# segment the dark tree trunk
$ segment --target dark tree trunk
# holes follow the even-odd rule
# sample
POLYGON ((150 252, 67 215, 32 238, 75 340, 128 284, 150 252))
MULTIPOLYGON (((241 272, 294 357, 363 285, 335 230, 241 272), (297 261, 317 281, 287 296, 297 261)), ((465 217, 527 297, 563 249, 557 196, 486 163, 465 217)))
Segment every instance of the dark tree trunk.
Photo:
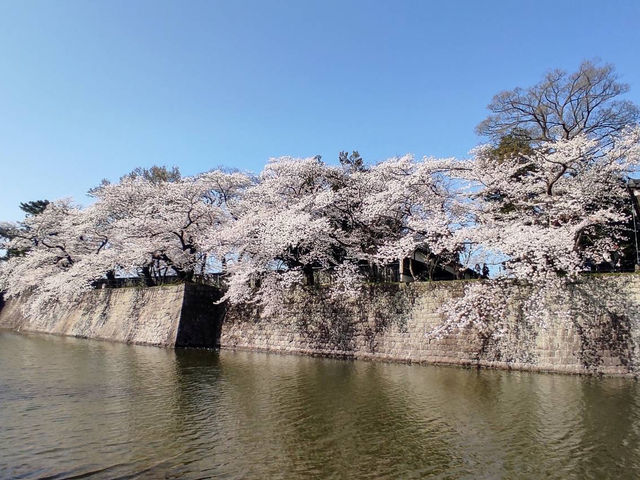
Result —
POLYGON ((306 282, 307 286, 313 286, 315 282, 314 281, 314 274, 312 266, 308 265, 307 265, 303 267, 303 272, 306 282))
POLYGON ((194 272, 191 268, 191 270, 176 270, 177 277, 182 281, 185 282, 192 282, 194 277, 194 272))
POLYGON ((154 286, 156 283, 153 277, 151 272, 151 268, 148 266, 144 266, 141 270, 145 286, 154 286))

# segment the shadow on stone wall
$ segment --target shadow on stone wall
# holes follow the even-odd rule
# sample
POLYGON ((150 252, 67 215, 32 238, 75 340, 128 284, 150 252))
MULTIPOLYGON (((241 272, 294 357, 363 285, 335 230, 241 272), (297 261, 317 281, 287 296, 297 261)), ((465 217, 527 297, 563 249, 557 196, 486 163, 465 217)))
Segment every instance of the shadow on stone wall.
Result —
POLYGON ((196 284, 184 284, 158 287, 140 288, 127 288, 91 290, 71 299, 58 299, 50 304, 48 310, 35 316, 28 307, 29 297, 11 298, 0 311, 0 328, 8 328, 18 331, 47 333, 52 334, 167 347, 197 347, 212 348, 220 345, 221 325, 224 307, 215 303, 221 296, 221 291, 214 287, 196 284))
POLYGON ((570 301, 569 308, 572 323, 578 335, 580 342, 580 348, 579 355, 584 367, 593 371, 598 371, 610 358, 617 359, 621 366, 626 367, 631 373, 638 369, 636 339, 634 339, 634 326, 637 330, 637 326, 639 306, 634 294, 623 284, 612 278, 597 283, 590 281, 574 284, 570 291, 570 301))
POLYGON ((637 373, 639 366, 637 355, 637 344, 640 334, 640 305, 638 298, 640 284, 634 275, 612 275, 608 276, 585 277, 575 282, 559 283, 537 290, 527 285, 502 285, 502 292, 495 292, 496 298, 501 296, 509 300, 500 306, 496 305, 502 300, 496 300, 495 311, 503 311, 500 315, 475 330, 478 340, 477 365, 501 362, 507 365, 564 366, 576 373, 637 373))
POLYGON ((270 345, 268 338, 279 335, 282 330, 295 339, 293 343, 300 349, 311 350, 343 356, 353 356, 354 352, 365 350, 371 353, 376 353, 378 336, 384 334, 392 325, 401 330, 406 330, 406 324, 412 308, 411 298, 398 284, 368 285, 357 299, 335 298, 328 288, 317 287, 310 289, 299 288, 286 298, 282 299, 276 315, 266 316, 259 306, 254 304, 228 305, 224 322, 239 325, 245 323, 258 328, 271 329, 273 333, 263 332, 267 339, 261 347, 266 350, 275 345, 270 345))
POLYGON ((186 284, 180 315, 180 320, 175 343, 175 347, 190 347, 211 348, 220 346, 221 326, 225 312, 225 305, 216 303, 222 296, 221 291, 217 288, 205 285, 195 284, 186 284))
POLYGON ((299 312, 294 323, 297 331, 311 348, 335 350, 347 354, 364 350, 368 353, 376 353, 378 345, 378 338, 392 327, 405 332, 415 296, 402 291, 401 287, 396 284, 367 286, 356 300, 332 297, 328 289, 315 289, 302 298, 300 307, 294 301, 292 306, 299 312))
POLYGON ((574 373, 636 374, 640 367, 638 360, 640 278, 633 275, 585 277, 578 283, 551 285, 536 291, 531 286, 508 284, 497 286, 492 282, 430 282, 405 285, 395 284, 367 285, 357 299, 334 298, 328 288, 298 289, 292 292, 268 316, 255 305, 230 306, 224 321, 222 346, 349 357, 382 359, 426 363, 440 363, 574 373), (487 295, 495 294, 500 307, 493 310, 496 318, 487 318, 482 324, 472 323, 442 331, 445 320, 443 306, 465 299, 467 289, 487 285, 487 295))

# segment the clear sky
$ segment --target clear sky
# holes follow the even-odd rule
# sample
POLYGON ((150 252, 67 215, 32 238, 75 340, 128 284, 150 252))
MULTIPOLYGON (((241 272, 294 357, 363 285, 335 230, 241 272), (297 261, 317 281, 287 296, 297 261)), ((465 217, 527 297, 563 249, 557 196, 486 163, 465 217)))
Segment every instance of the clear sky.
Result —
POLYGON ((480 141, 473 129, 487 114, 486 106, 497 91, 534 84, 551 68, 575 70, 582 60, 597 58, 615 64, 622 79, 631 85, 630 99, 640 104, 640 1, 379 1, 192 1, 128 0, 80 1, 0 0, 0 220, 20 219, 19 201, 72 196, 82 205, 89 202, 84 193, 103 178, 114 179, 138 166, 177 165, 184 174, 192 174, 221 165, 259 172, 269 157, 319 155, 333 163, 339 151, 357 149, 369 163, 409 152, 419 156, 463 156, 480 141))

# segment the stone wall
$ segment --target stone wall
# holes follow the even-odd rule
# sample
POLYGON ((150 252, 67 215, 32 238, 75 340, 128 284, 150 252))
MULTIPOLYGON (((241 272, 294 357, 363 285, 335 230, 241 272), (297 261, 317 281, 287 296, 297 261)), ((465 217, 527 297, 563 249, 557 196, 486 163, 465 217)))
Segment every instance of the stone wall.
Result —
POLYGON ((250 305, 224 308, 213 303, 219 298, 219 291, 210 287, 185 285, 145 288, 101 289, 84 294, 80 301, 62 303, 39 318, 26 318, 22 312, 22 301, 8 300, 0 312, 0 328, 172 347, 177 346, 214 347, 405 362, 475 366, 537 371, 636 376, 640 371, 640 275, 629 274, 592 277, 566 291, 555 292, 548 300, 552 314, 544 321, 524 321, 518 312, 533 292, 515 287, 508 297, 509 308, 503 323, 493 329, 472 327, 452 330, 440 336, 432 334, 443 323, 442 304, 462 296, 466 287, 477 281, 417 283, 368 286, 356 301, 339 301, 331 298, 326 290, 320 289, 313 293, 293 294, 283 299, 279 309, 268 315, 250 305))
POLYGON ((196 285, 172 285, 163 287, 104 289, 87 292, 77 301, 59 303, 45 314, 36 318, 24 316, 22 299, 8 299, 0 312, 0 327, 27 332, 37 332, 131 343, 171 347, 176 346, 186 346, 207 347, 214 346, 219 335, 218 308, 213 303, 219 296, 217 289, 196 285))
MULTIPOLYGON (((444 322, 439 310, 444 302, 462 295, 467 282, 440 282, 370 287, 357 302, 339 304, 322 295, 300 297, 287 300, 277 314, 262 318, 256 310, 236 307, 228 309, 222 327, 220 345, 224 348, 231 348, 406 362, 476 366, 536 371, 637 376, 640 360, 637 347, 640 335, 640 278, 635 275, 611 275, 592 279, 559 296, 561 303, 573 304, 572 318, 553 318, 531 324, 511 313, 506 331, 489 333, 470 327, 455 330, 443 336, 434 336, 433 331, 444 322), (602 303, 603 299, 619 307, 613 310, 602 303), (615 314, 622 309, 626 314, 615 314)), ((510 311, 515 312, 524 299, 514 292, 510 311)))

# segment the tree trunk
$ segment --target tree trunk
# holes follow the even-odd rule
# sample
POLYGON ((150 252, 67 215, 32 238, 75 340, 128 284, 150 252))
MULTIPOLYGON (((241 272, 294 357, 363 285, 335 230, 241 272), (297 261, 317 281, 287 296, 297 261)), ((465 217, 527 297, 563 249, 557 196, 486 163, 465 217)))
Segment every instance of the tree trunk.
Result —
POLYGON ((306 282, 307 286, 313 286, 315 282, 314 281, 314 274, 313 269, 311 266, 307 265, 303 267, 303 272, 306 282))
POLYGON ((156 283, 153 278, 150 267, 148 266, 143 266, 141 270, 141 274, 142 274, 145 286, 150 287, 150 286, 154 286, 156 283))

